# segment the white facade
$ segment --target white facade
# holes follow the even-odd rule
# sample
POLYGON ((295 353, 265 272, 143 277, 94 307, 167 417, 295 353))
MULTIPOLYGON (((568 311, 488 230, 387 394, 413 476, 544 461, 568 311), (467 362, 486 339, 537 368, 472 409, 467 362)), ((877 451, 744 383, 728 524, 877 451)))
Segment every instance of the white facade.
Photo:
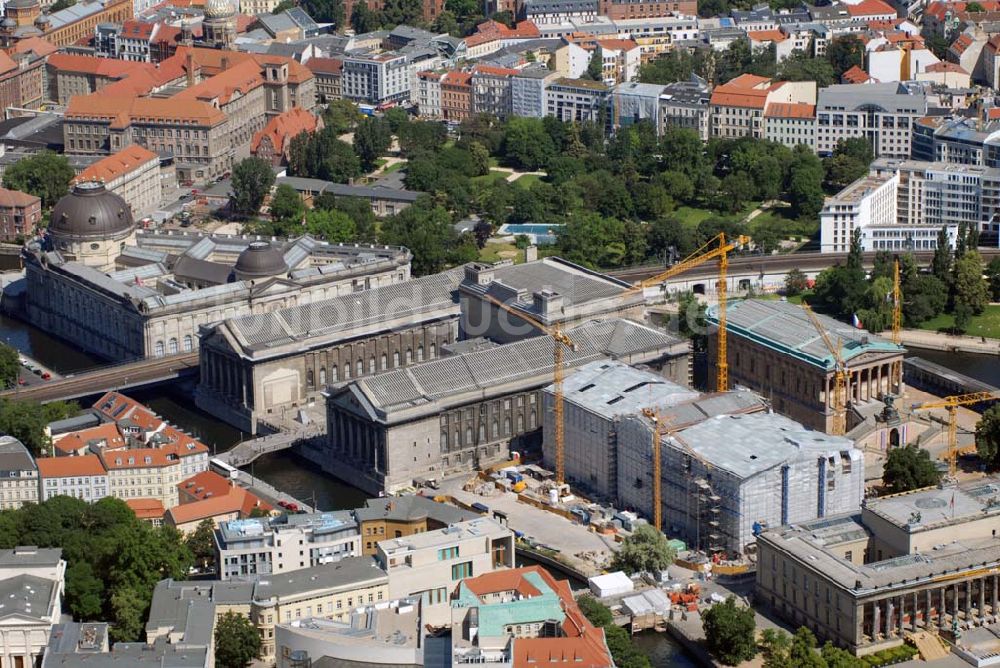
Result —
POLYGON ((419 72, 417 76, 417 89, 416 100, 421 117, 433 119, 440 118, 442 114, 441 103, 441 75, 434 72, 419 72))
POLYGON ((927 97, 922 90, 909 91, 902 83, 869 84, 861 90, 855 85, 835 85, 820 90, 817 99, 817 152, 823 156, 831 154, 841 139, 860 137, 870 140, 876 157, 888 157, 904 159, 910 156, 912 127, 915 122, 926 115, 928 107, 927 97))
POLYGON ((34 460, 25 446, 16 437, 6 436, 0 436, 0 510, 10 510, 17 509, 26 503, 38 503, 38 471, 34 460))
POLYGON ((41 549, 33 547, 19 547, 0 552, 0 595, 4 602, 3 618, 0 622, 0 662, 4 667, 27 668, 37 665, 49 641, 52 626, 60 621, 66 564, 61 558, 59 549, 41 549))
POLYGON ((76 498, 92 503, 108 496, 108 474, 103 471, 99 474, 94 473, 71 475, 43 476, 40 480, 40 501, 44 502, 56 496, 68 496, 76 498))
POLYGON ((862 242, 870 250, 881 248, 882 243, 898 234, 897 226, 897 193, 899 182, 899 174, 866 176, 851 184, 835 196, 827 199, 820 214, 821 232, 821 252, 849 252, 854 229, 861 229, 862 242))
POLYGON ((401 101, 410 98, 411 73, 406 56, 393 54, 363 55, 348 56, 343 59, 342 80, 342 98, 364 103, 379 104, 401 101))

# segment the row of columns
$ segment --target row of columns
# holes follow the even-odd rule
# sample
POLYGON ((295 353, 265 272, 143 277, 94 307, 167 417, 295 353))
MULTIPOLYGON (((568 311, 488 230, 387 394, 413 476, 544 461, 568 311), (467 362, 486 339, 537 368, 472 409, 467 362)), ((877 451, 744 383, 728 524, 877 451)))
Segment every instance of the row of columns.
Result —
POLYGON ((988 575, 983 577, 932 587, 919 591, 892 596, 863 604, 862 631, 873 640, 886 639, 894 636, 901 637, 907 631, 938 629, 943 630, 951 629, 959 619, 966 623, 996 621, 998 617, 998 598, 1000 594, 1000 575, 988 575))
MULTIPOLYGON (((901 378, 896 378, 892 363, 886 363, 870 367, 849 371, 847 392, 849 401, 860 402, 878 398, 882 393, 898 392, 901 385, 901 378)), ((832 409, 833 401, 834 379, 832 375, 826 379, 825 403, 827 407, 832 409)))
POLYGON ((354 416, 339 410, 329 410, 328 415, 328 444, 335 455, 340 455, 339 459, 355 469, 384 474, 387 468, 384 432, 380 432, 377 428, 354 416))
POLYGON ((252 405, 252 379, 249 372, 245 373, 241 365, 224 356, 206 348, 200 353, 201 363, 201 374, 200 383, 215 391, 219 395, 228 403, 236 405, 247 406, 252 405))

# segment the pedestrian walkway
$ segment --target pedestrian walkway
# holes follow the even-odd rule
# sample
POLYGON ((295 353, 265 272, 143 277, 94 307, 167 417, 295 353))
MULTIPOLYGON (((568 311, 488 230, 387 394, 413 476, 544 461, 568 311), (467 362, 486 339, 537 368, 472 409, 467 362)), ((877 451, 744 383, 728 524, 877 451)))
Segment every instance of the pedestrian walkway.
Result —
MULTIPOLYGON (((900 333, 902 345, 906 346, 951 352, 963 352, 1000 355, 1000 340, 981 337, 962 335, 955 335, 934 331, 914 329, 903 329, 900 333)), ((884 331, 879 335, 891 339, 891 331, 884 331)))

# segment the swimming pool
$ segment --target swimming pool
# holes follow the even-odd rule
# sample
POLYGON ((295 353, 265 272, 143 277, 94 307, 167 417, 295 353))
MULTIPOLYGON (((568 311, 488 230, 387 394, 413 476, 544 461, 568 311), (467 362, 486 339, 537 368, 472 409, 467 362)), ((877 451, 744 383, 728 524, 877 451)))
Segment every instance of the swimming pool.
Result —
POLYGON ((497 232, 498 235, 519 235, 523 234, 528 236, 534 244, 551 244, 556 242, 556 233, 563 225, 523 224, 504 224, 497 232))

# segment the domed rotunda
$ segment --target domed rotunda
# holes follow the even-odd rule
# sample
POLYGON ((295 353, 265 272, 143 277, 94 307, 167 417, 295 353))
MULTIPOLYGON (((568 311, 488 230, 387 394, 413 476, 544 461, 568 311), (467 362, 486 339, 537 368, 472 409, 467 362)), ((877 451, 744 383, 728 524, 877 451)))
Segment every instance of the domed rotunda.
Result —
POLYGON ((258 280, 266 278, 287 276, 289 269, 281 249, 266 241, 254 241, 246 249, 241 252, 234 267, 234 273, 237 280, 258 280))
POLYGON ((57 202, 51 213, 47 236, 52 249, 61 253, 65 259, 77 262, 102 271, 114 270, 116 260, 124 245, 135 245, 135 226, 129 206, 122 197, 107 190, 102 182, 80 182, 73 186, 71 192, 57 202))

